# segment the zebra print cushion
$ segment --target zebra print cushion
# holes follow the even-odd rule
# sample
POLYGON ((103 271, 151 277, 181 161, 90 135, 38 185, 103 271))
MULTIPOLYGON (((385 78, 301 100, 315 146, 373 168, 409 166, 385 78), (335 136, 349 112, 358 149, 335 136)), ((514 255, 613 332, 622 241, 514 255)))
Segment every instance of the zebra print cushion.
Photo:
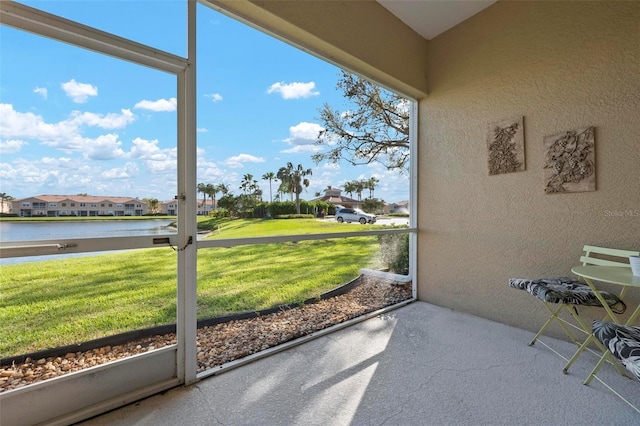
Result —
MULTIPOLYGON (((509 283, 510 287, 527 291, 541 300, 551 303, 557 303, 592 306, 603 306, 588 285, 567 277, 559 277, 557 278, 528 279, 514 278, 510 278, 509 283)), ((613 312, 618 313, 623 313, 626 309, 625 303, 613 294, 605 291, 599 291, 613 312)))
POLYGON ((627 370, 628 370, 640 381, 640 327, 626 326, 610 322, 594 321, 592 327, 593 332, 595 337, 603 343, 616 358, 620 360, 627 370))

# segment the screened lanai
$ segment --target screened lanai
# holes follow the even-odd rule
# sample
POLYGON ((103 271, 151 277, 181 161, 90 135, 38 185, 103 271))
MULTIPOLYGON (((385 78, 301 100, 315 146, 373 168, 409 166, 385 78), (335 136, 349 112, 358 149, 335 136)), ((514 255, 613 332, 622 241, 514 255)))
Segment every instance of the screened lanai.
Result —
MULTIPOLYGON (((42 422, 71 423, 176 386, 189 385, 243 365, 333 331, 383 313, 376 311, 307 337, 215 369, 198 369, 197 323, 199 306, 198 277, 204 269, 199 261, 203 253, 242 246, 366 238, 387 235, 409 235, 410 297, 394 308, 417 299, 436 307, 477 317, 482 329, 491 329, 486 320, 517 329, 508 345, 527 346, 520 333, 535 332, 547 316, 535 303, 507 287, 509 277, 563 276, 577 263, 585 243, 638 251, 640 194, 635 190, 640 127, 638 2, 489 2, 435 34, 421 33, 421 13, 437 19, 438 10, 416 10, 418 2, 331 2, 187 1, 179 24, 188 35, 186 52, 172 53, 14 2, 1 2, 2 25, 65 43, 158 72, 175 97, 175 198, 178 212, 177 233, 154 237, 46 242, 45 247, 13 246, 10 250, 57 250, 60 243, 71 252, 175 247, 165 266, 175 271, 175 343, 77 374, 0 394, 3 422, 26 424, 42 422), (355 73, 405 97, 410 103, 410 171, 407 185, 410 213, 407 228, 379 230, 359 229, 336 234, 260 235, 239 240, 198 240, 197 235, 197 157, 198 141, 197 102, 200 67, 198 46, 212 41, 198 40, 198 18, 216 10, 325 61, 355 73), (545 194, 545 138, 558 132, 590 126, 595 127, 596 190, 555 194, 545 194), (487 170, 487 125, 512 117, 524 117, 524 170, 492 177, 487 170), (56 395, 69 395, 62 403, 56 395)), ((425 320, 412 310, 408 315, 384 313, 426 333, 414 333, 422 346, 433 329, 424 330, 415 322, 425 320)), ((602 317, 597 307, 582 311, 588 319, 602 317)), ((629 294, 628 304, 638 304, 640 294, 629 294)), ((563 338, 560 330, 549 330, 552 337, 563 338)), ((437 396, 437 390, 424 386, 425 393, 437 396)), ((358 325, 375 334, 376 326, 358 325)), ((299 348, 301 357, 315 357, 299 348)), ((379 369, 390 361, 383 357, 379 369)), ((414 302, 402 309, 415 309, 414 302)))

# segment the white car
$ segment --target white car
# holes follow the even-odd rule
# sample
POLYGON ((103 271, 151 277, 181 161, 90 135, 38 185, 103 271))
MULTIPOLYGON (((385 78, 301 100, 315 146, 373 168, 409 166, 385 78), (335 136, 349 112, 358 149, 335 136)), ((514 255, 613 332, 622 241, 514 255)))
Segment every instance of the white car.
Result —
POLYGON ((341 223, 344 222, 359 222, 362 224, 370 223, 372 224, 376 222, 376 216, 365 212, 363 210, 356 208, 342 208, 337 210, 335 216, 337 221, 341 223))

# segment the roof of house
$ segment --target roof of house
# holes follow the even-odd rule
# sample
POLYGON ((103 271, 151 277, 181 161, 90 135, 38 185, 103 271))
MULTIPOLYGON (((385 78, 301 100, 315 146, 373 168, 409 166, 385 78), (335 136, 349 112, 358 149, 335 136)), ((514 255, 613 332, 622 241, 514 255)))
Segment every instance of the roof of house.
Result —
POLYGON ((129 197, 107 196, 62 195, 56 195, 44 194, 31 197, 28 197, 17 200, 12 200, 15 202, 32 199, 35 199, 46 202, 59 202, 68 200, 81 203, 96 203, 106 201, 114 203, 123 203, 132 201, 139 202, 143 202, 137 198, 129 197))

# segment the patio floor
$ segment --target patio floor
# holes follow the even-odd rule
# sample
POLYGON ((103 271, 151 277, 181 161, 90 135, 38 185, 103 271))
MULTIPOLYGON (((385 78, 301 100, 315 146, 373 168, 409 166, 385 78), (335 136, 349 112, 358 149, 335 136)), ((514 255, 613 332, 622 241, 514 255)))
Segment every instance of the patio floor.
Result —
MULTIPOLYGON (((593 354, 586 353, 573 365, 568 375, 562 374, 563 360, 541 345, 527 346, 533 333, 422 302, 416 302, 401 308, 219 375, 205 379, 192 386, 177 388, 83 422, 82 426, 103 425, 468 425, 580 425, 586 424, 640 425, 640 415, 596 380, 586 387, 582 383, 597 360, 593 354)), ((598 375, 635 404, 640 405, 640 383, 618 375, 611 365, 606 365, 598 375)), ((570 356, 575 349, 570 343, 546 338, 559 352, 570 356)))

